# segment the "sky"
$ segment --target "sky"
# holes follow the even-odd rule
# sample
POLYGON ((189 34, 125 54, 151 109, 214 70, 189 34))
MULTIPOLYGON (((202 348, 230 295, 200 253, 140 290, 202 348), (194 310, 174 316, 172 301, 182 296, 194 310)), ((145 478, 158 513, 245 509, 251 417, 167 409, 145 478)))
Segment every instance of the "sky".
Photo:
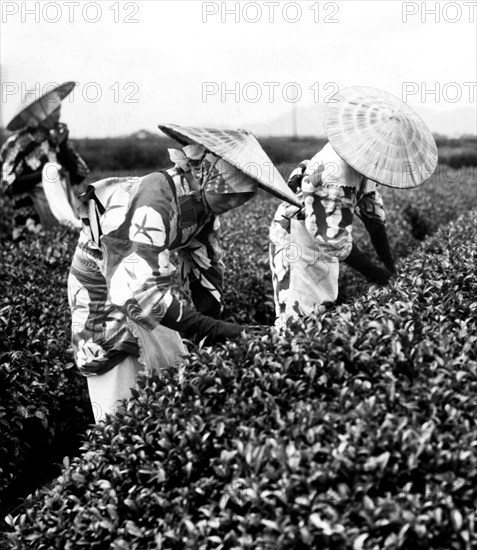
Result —
POLYGON ((477 2, 403 2, 399 0, 344 1, 204 2, 199 0, 87 1, 3 1, 1 5, 0 67, 1 71, 1 123, 4 127, 19 108, 26 90, 47 91, 52 84, 72 80, 78 82, 74 92, 63 104, 62 119, 69 124, 71 137, 100 137, 126 135, 142 129, 155 133, 159 122, 250 129, 269 126, 271 121, 290 114, 294 107, 301 113, 316 105, 323 106, 334 92, 347 86, 366 85, 384 89, 407 102, 418 112, 446 116, 457 112, 455 132, 468 131, 470 121, 475 114, 477 95, 476 42, 477 2))

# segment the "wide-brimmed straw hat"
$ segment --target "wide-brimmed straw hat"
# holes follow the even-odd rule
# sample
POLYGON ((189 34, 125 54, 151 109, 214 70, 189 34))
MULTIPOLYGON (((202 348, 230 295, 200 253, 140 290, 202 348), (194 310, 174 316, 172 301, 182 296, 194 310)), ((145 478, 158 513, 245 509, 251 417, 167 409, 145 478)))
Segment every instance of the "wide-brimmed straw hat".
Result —
POLYGON ((329 101, 325 114, 325 130, 328 138, 335 151, 353 168, 368 178, 385 185, 398 188, 411 188, 420 185, 432 175, 437 165, 438 156, 436 143, 430 131, 422 119, 406 104, 396 97, 382 90, 363 86, 356 86, 340 90, 329 101))
POLYGON ((203 145, 207 150, 231 164, 256 181, 260 187, 275 196, 297 206, 303 206, 288 187, 285 181, 278 171, 253 134, 244 130, 225 130, 205 128, 185 127, 173 124, 160 124, 159 129, 167 135, 183 145, 195 143, 203 145))
POLYGON ((75 86, 75 82, 69 81, 60 85, 41 96, 37 97, 31 93, 27 93, 23 98, 22 102, 18 111, 7 126, 7 130, 14 131, 20 130, 33 122, 40 123, 47 119, 61 104, 61 101, 72 91, 75 86))

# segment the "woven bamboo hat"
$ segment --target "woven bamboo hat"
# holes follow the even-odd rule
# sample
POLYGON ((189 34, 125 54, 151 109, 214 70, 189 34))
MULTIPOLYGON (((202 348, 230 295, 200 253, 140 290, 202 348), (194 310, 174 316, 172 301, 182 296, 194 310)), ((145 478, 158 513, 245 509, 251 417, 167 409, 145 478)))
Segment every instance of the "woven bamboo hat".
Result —
POLYGON ((37 98, 34 94, 26 94, 23 99, 19 109, 7 126, 7 130, 14 131, 20 130, 33 122, 40 123, 47 119, 61 104, 61 101, 72 91, 75 86, 75 82, 70 81, 64 83, 41 96, 37 98))
POLYGON ((336 93, 328 104, 325 114, 325 130, 328 138, 335 151, 353 168, 368 178, 385 185, 398 188, 410 188, 418 186, 428 179, 436 169, 438 157, 436 143, 430 131, 422 119, 406 104, 396 97, 382 90, 369 87, 356 86, 343 89, 336 93))
POLYGON ((203 128, 187 127, 171 124, 160 124, 158 129, 183 145, 195 143, 203 145, 207 150, 231 164, 256 181, 260 187, 275 196, 290 203, 301 207, 302 205, 289 188, 280 174, 253 134, 244 130, 226 130, 203 128))

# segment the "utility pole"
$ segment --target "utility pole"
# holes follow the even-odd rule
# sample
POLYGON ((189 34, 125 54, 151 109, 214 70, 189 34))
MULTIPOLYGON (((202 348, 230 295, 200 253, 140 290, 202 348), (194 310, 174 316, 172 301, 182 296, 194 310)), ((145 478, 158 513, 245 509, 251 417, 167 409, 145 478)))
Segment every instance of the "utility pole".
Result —
POLYGON ((292 134, 293 138, 297 138, 297 114, 296 103, 293 103, 292 110, 292 134))

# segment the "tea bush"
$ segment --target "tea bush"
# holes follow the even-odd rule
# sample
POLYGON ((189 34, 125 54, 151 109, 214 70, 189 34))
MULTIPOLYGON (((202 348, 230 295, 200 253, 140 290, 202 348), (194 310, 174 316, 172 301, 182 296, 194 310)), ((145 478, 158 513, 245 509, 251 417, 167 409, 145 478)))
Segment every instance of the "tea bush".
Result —
MULTIPOLYGON (((2 335, 0 346, 0 501, 0 513, 13 510, 16 496, 32 490, 43 480, 59 470, 51 465, 66 455, 75 454, 79 444, 79 434, 84 432, 92 418, 84 380, 77 372, 69 348, 69 310, 66 294, 66 279, 76 239, 75 233, 59 232, 24 234, 19 242, 3 239, 0 254, 0 280, 3 291, 0 307, 0 328, 2 335)), ((274 319, 272 287, 268 259, 268 227, 278 202, 263 193, 243 207, 222 217, 222 239, 226 253, 225 306, 224 317, 243 323, 272 324, 274 319)), ((432 233, 436 228, 477 203, 475 180, 470 173, 440 167, 438 173, 421 188, 409 192, 382 188, 388 214, 388 230, 392 246, 398 258, 403 258, 418 245, 419 241, 412 236, 413 226, 406 212, 411 212, 432 233)), ((343 266, 341 278, 341 301, 350 300, 366 291, 367 285, 362 278, 343 266)), ((365 250, 370 251, 369 244, 359 221, 355 225, 355 238, 365 250)))
POLYGON ((27 498, 25 514, 7 518, 12 530, 8 548, 33 550, 110 549, 275 549, 471 549, 476 539, 477 461, 475 410, 477 402, 477 274, 476 264, 477 210, 442 228, 401 263, 401 275, 387 288, 370 287, 361 298, 292 327, 284 337, 273 334, 220 347, 195 349, 182 368, 143 378, 139 389, 116 418, 89 431, 81 456, 72 460, 52 487, 27 498))
MULTIPOLYGON (((392 251, 398 260, 410 254, 423 239, 433 234, 440 226, 449 222, 462 213, 477 206, 477 169, 473 167, 464 167, 456 170, 445 165, 439 165, 434 175, 422 186, 415 189, 401 190, 380 186, 379 190, 382 194, 387 216, 387 230, 392 251)), ((344 264, 340 269, 340 300, 349 300, 363 291, 364 285, 363 278, 344 264)), ((378 261, 363 225, 357 221, 353 227, 354 239, 368 255, 378 261)))
POLYGON ((69 232, 58 233, 52 232, 28 236, 22 241, 3 241, 0 255, 0 284, 2 288, 2 298, 0 306, 0 331, 2 335, 0 346, 0 499, 5 502, 10 494, 32 489, 32 483, 52 474, 52 463, 78 449, 78 433, 83 433, 92 418, 86 392, 86 384, 74 368, 70 344, 69 311, 65 289, 71 253, 77 236, 69 232))
MULTIPOLYGON (((274 318, 272 285, 268 257, 268 229, 279 201, 268 198, 264 193, 251 202, 221 217, 223 245, 226 250, 226 267, 225 302, 227 306, 226 315, 239 321, 265 323, 272 323, 274 318)), ((387 219, 387 230, 392 251, 398 260, 410 254, 424 238, 434 233, 438 227, 449 222, 467 210, 477 206, 477 174, 474 168, 452 169, 446 166, 439 166, 435 174, 420 188, 408 190, 400 190, 379 186, 385 204, 387 219)), ((350 300, 364 292, 367 284, 363 277, 344 264, 340 264, 340 302, 350 300)), ((370 257, 379 262, 363 225, 356 217, 353 229, 353 238, 370 257)), ((284 176, 288 176, 285 166, 281 166, 284 176)))

